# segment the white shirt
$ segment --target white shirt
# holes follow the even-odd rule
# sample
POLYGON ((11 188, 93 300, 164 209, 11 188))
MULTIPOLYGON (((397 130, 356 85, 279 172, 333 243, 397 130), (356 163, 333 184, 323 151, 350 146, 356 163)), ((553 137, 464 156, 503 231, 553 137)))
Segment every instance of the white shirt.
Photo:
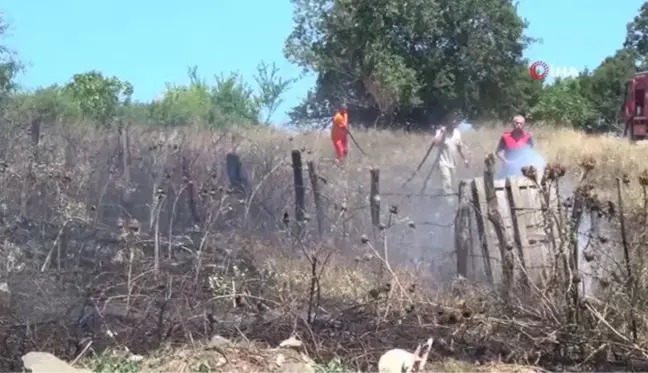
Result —
POLYGON ((462 144, 461 134, 456 127, 451 133, 447 133, 446 127, 442 127, 436 131, 435 138, 440 141, 440 147, 438 156, 435 162, 439 162, 439 166, 443 167, 454 168, 456 167, 456 160, 459 146, 463 145, 462 144))

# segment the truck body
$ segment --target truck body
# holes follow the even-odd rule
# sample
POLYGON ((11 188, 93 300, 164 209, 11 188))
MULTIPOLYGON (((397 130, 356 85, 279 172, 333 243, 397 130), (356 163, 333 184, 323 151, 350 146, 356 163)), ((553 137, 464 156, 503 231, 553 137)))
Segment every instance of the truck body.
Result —
POLYGON ((631 141, 645 140, 648 136, 648 119, 646 111, 648 108, 648 71, 644 71, 635 74, 626 84, 622 114, 625 125, 624 134, 631 141))

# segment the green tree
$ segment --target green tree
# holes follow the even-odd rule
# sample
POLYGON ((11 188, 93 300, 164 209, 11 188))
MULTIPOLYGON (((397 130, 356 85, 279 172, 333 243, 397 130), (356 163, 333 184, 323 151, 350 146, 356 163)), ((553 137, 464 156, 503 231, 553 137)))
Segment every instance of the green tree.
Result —
POLYGON ((512 98, 499 103, 494 99, 488 97, 488 91, 483 91, 481 94, 484 100, 489 100, 491 109, 487 116, 492 117, 500 117, 504 115, 509 119, 512 114, 520 114, 526 116, 532 114, 533 107, 537 105, 544 91, 542 82, 530 79, 527 62, 519 65, 510 72, 513 78, 508 84, 500 87, 501 92, 499 96, 512 98))
POLYGON ((116 77, 105 77, 100 71, 91 71, 74 75, 71 80, 64 88, 66 93, 69 94, 78 105, 82 113, 88 118, 95 120, 99 124, 103 126, 109 126, 110 122, 117 116, 120 106, 129 104, 133 93, 133 87, 128 81, 123 81, 116 77))
POLYGON ((32 92, 17 94, 13 97, 21 102, 23 115, 28 116, 43 123, 54 123, 60 120, 65 121, 79 119, 81 116, 80 108, 75 103, 70 95, 57 85, 50 85, 52 86, 37 89, 32 92))
MULTIPOLYGON (((24 67, 18 60, 15 54, 7 47, 3 45, 0 45, 0 101, 7 98, 11 92, 15 90, 17 86, 15 79, 17 75, 24 67)), ((5 35, 8 29, 8 25, 0 12, 0 38, 5 35)))
POLYGON ((256 97, 256 103, 259 109, 264 115, 262 119, 263 123, 268 123, 275 112, 283 102, 283 96, 292 86, 298 80, 293 78, 285 79, 279 75, 280 71, 274 62, 270 65, 262 61, 257 65, 257 73, 254 78, 258 86, 258 93, 256 97))
POLYGON ((365 122, 386 111, 396 113, 399 119, 427 120, 429 113, 440 115, 448 109, 457 108, 473 115, 512 114, 513 108, 523 106, 519 94, 505 88, 516 85, 519 76, 510 72, 525 69, 522 53, 526 45, 533 40, 523 36, 526 25, 511 2, 498 0, 443 0, 431 3, 424 0, 403 1, 391 0, 362 1, 358 0, 293 0, 295 28, 287 39, 284 52, 288 58, 308 71, 318 73, 316 86, 302 106, 292 112, 294 119, 301 115, 315 116, 324 114, 341 100, 354 106, 354 113, 363 112, 365 122))
POLYGON ((612 56, 607 58, 590 74, 581 76, 583 91, 583 95, 589 99, 600 115, 602 129, 609 130, 617 127, 621 119, 621 110, 624 97, 626 83, 633 75, 636 70, 635 66, 635 62, 637 58, 637 53, 630 49, 620 49, 612 56))
POLYGON ((558 79, 552 84, 544 88, 538 99, 538 101, 531 110, 531 115, 534 120, 540 120, 559 125, 565 125, 572 126, 576 128, 586 128, 593 125, 596 121, 598 113, 593 104, 589 99, 582 94, 581 80, 577 78, 570 78, 568 79, 558 79))
POLYGON ((418 92, 421 87, 416 78, 416 71, 405 67, 405 62, 402 57, 394 54, 385 54, 384 58, 378 59, 374 62, 373 72, 368 76, 363 79, 363 87, 372 100, 379 113, 374 122, 374 126, 378 125, 379 121, 387 116, 390 119, 387 124, 390 124, 394 107, 405 102, 408 105, 417 105, 421 103, 418 92))
POLYGON ((254 125, 259 124, 260 109, 254 91, 243 79, 237 72, 232 72, 228 75, 221 74, 215 77, 217 83, 212 87, 211 94, 211 99, 216 111, 217 115, 214 119, 214 124, 219 127, 250 124, 254 125))
POLYGON ((633 20, 627 24, 627 32, 623 47, 636 53, 636 62, 644 70, 648 65, 648 2, 645 2, 640 8, 637 16, 635 16, 633 20))
POLYGON ((188 76, 190 81, 188 85, 177 85, 167 83, 167 87, 160 100, 156 100, 151 104, 150 109, 151 115, 156 123, 165 126, 180 126, 195 123, 206 125, 210 125, 214 122, 215 112, 211 92, 211 87, 199 76, 197 66, 188 67, 188 76))
POLYGON ((179 126, 193 123, 197 123, 213 128, 221 128, 225 127, 259 123, 260 109, 263 105, 270 109, 276 107, 285 89, 283 80, 277 81, 271 72, 258 78, 262 84, 261 96, 256 96, 253 89, 247 84, 238 73, 216 76, 214 85, 210 85, 199 75, 197 67, 193 66, 188 69, 189 85, 174 85, 168 84, 162 98, 151 105, 151 114, 159 124, 170 126, 179 126))
POLYGON ((119 111, 118 116, 126 120, 131 123, 137 123, 143 125, 155 125, 154 119, 151 114, 151 103, 147 102, 142 102, 134 101, 127 105, 121 106, 119 111))

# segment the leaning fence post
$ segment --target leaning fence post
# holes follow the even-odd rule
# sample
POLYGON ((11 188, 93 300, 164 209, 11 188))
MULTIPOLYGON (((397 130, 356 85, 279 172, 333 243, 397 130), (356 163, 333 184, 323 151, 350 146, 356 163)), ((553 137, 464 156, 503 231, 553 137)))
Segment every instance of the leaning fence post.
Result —
POLYGON ((470 250, 471 244, 470 217, 471 217, 470 196, 468 184, 464 179, 459 184, 459 198, 458 211, 455 220, 455 247, 457 258, 457 273, 465 278, 468 278, 467 272, 468 264, 468 254, 470 250))
POLYGON ((302 170, 302 165, 301 152, 298 150, 292 150, 292 165, 294 177, 295 199, 295 219, 299 225, 300 224, 303 223, 305 216, 305 191, 304 180, 302 170))
POLYGON ((621 179, 617 177, 616 181, 617 187, 618 209, 618 213, 620 225, 623 250, 626 268, 627 280, 627 293, 630 297, 630 313, 629 313, 631 324, 631 330, 633 338, 633 342, 637 342, 637 321, 633 311, 635 310, 636 302, 636 279, 633 274, 631 263, 632 263, 630 256, 630 245, 628 241, 624 211, 624 200, 623 200, 621 179))
POLYGON ((313 198, 315 206, 318 232, 320 238, 323 236, 324 232, 323 224, 324 220, 324 214, 321 202, 320 187, 319 189, 318 177, 315 165, 313 161, 309 161, 307 164, 308 168, 310 181, 313 194, 313 198))
POLYGON ((236 152, 231 152, 226 154, 226 169, 228 178, 230 185, 231 191, 244 195, 244 198, 247 198, 248 184, 244 171, 242 162, 240 157, 236 152))
POLYGON ((510 292, 514 283, 514 259, 513 246, 511 241, 508 236, 504 223, 503 218, 500 212, 494 182, 494 176, 495 172, 494 168, 495 160, 494 154, 490 153, 485 159, 484 182, 488 219, 493 226, 499 243, 499 248, 502 261, 502 276, 503 280, 502 289, 502 295, 506 298, 510 297, 510 292))
MULTIPOLYGON (((380 223, 380 207, 381 203, 379 191, 380 191, 380 171, 377 167, 370 169, 370 193, 369 197, 371 220, 373 229, 373 237, 377 244, 379 235, 378 235, 380 223)), ((382 283, 384 268, 384 264, 381 259, 377 273, 377 283, 382 283)), ((385 251, 383 254, 383 260, 387 260, 387 249, 386 245, 382 245, 385 251)))
POLYGON ((596 283, 603 277, 605 268, 612 268, 606 266, 608 265, 613 266, 609 262, 609 256, 602 251, 600 239, 600 220, 599 212, 595 209, 590 209, 589 213, 590 221, 590 225, 588 245, 590 249, 584 249, 582 255, 589 264, 592 272, 590 276, 595 282, 589 281, 587 282, 589 286, 585 288, 584 293, 592 295, 599 291, 600 283, 596 283), (591 263, 596 259, 598 259, 595 263, 591 263))
POLYGON ((370 202, 371 218, 373 227, 376 228, 380 225, 380 198, 379 191, 380 173, 380 169, 376 168, 372 168, 370 171, 370 202))

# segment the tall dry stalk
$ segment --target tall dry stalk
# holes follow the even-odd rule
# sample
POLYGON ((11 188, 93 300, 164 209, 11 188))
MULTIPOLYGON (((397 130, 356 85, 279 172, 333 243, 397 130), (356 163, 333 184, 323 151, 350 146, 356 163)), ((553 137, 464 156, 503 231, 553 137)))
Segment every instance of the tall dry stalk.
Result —
POLYGON ((622 242, 627 277, 626 287, 628 294, 630 297, 630 304, 631 306, 629 314, 633 339, 633 342, 637 342, 638 335, 637 322, 634 312, 636 304, 636 279, 632 269, 630 253, 630 245, 628 241, 628 234, 626 230, 626 225, 624 207, 624 203, 622 191, 622 182, 621 178, 617 178, 617 203, 619 218, 622 242))

